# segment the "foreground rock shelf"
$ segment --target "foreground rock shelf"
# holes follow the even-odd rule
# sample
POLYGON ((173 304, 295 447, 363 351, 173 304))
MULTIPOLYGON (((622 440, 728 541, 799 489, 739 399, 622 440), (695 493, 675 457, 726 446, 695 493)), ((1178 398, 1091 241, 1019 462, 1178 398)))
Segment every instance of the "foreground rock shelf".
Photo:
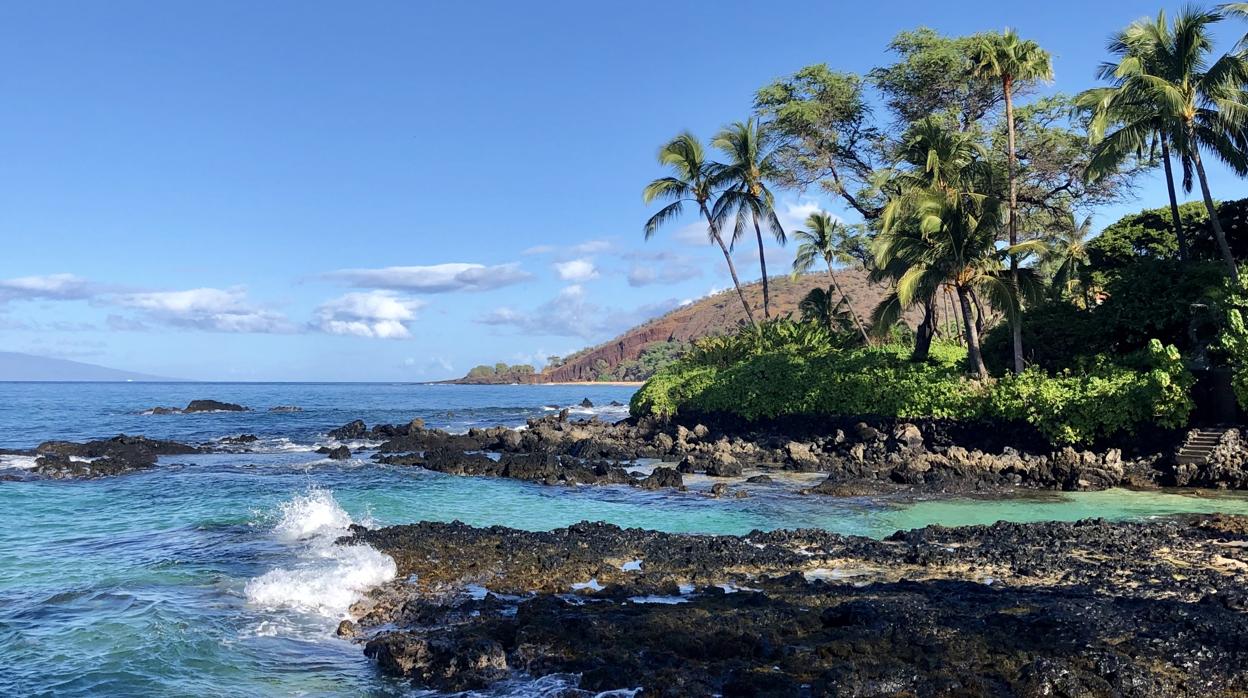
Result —
POLYGON ((642 687, 644 695, 821 695, 1232 696, 1248 690, 1248 517, 1192 516, 1137 523, 1077 522, 920 529, 879 540, 808 530, 729 536, 678 535, 586 523, 546 533, 428 522, 373 530, 356 527, 343 544, 368 543, 396 559, 399 580, 372 591, 355 609, 357 621, 342 623, 339 633, 357 639, 383 671, 443 692, 481 688, 517 674, 580 673, 582 689, 591 692, 642 687))

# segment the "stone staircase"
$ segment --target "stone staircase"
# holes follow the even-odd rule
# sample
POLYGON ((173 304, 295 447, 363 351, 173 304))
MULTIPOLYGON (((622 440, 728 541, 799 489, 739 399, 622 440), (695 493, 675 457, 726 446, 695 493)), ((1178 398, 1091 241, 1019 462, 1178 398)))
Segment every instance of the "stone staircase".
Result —
POLYGON ((1229 430, 1225 428, 1202 428, 1189 431, 1186 440, 1179 450, 1176 457, 1177 463, 1181 465, 1191 464, 1196 465, 1204 465, 1208 463, 1208 459, 1219 444, 1223 435, 1229 430))

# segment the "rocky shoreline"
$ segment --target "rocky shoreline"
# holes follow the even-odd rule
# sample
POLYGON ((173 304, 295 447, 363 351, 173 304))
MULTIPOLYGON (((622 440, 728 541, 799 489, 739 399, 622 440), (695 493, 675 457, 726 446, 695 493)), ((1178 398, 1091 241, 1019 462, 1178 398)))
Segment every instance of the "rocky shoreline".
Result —
POLYGON ((583 693, 641 688, 644 696, 984 695, 1229 696, 1248 690, 1248 596, 1248 518, 1193 515, 1137 524, 1090 521, 918 529, 878 540, 807 530, 715 536, 669 534, 588 523, 544 533, 429 522, 371 530, 355 527, 342 544, 369 544, 396 559, 398 579, 369 593, 338 633, 357 641, 384 672, 440 692, 479 689, 514 675, 579 674, 583 693))
MULTIPOLYGON (((406 424, 369 426, 359 419, 327 432, 332 444, 316 450, 331 459, 344 460, 354 455, 344 442, 364 441, 378 444, 371 458, 388 465, 420 467, 454 475, 501 477, 552 485, 631 485, 646 489, 683 488, 691 475, 723 479, 725 486, 739 481, 759 482, 782 473, 822 474, 823 479, 801 489, 804 494, 835 496, 989 494, 1020 490, 1081 491, 1123 487, 1139 489, 1177 488, 1248 489, 1248 434, 1237 428, 1227 429, 1204 463, 1182 463, 1176 456, 1185 434, 1162 432, 1116 446, 1104 445, 1093 448, 1052 447, 1035 435, 1011 425, 965 424, 951 422, 849 419, 757 425, 690 421, 685 423, 647 418, 607 422, 598 419, 574 420, 565 411, 529 420, 524 428, 490 427, 454 433, 428 428, 418 419, 406 424)), ((62 478, 114 475, 152 467, 156 456, 246 450, 256 437, 244 434, 197 446, 124 435, 85 443, 45 442, 32 450, 4 452, 39 457, 33 475, 62 478)))
MULTIPOLYGON (((1078 491, 1125 487, 1139 488, 1190 487, 1225 489, 1248 489, 1248 440, 1239 429, 1228 429, 1206 464, 1180 464, 1176 455, 1184 434, 1153 434, 1150 440, 1132 440, 1127 447, 1053 448, 1033 435, 1002 426, 887 420, 756 426, 687 424, 643 418, 611 423, 595 420, 571 420, 566 411, 530 421, 523 430, 495 427, 454 434, 427 428, 418 420, 406 425, 378 425, 370 428, 359 420, 330 432, 331 438, 380 440, 378 459, 391 464, 416 465, 453 474, 507 477, 553 484, 637 484, 646 476, 629 475, 628 465, 642 458, 674 463, 675 475, 701 474, 725 478, 779 471, 828 474, 825 481, 805 491, 814 494, 857 496, 876 494, 994 492, 1015 489, 1078 491)), ((662 486, 681 486, 679 479, 665 474, 662 486)))

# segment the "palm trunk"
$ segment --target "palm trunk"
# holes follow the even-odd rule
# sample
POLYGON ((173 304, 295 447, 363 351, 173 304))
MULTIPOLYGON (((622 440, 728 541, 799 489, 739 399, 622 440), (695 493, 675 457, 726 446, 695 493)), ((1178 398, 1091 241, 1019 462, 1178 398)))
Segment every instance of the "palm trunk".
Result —
POLYGON ((1172 165, 1169 153, 1168 139, 1162 133, 1161 144, 1166 182, 1168 191, 1170 211, 1177 242, 1179 260, 1187 259, 1189 252, 1178 205, 1172 170, 1172 165))
POLYGON ((765 320, 770 320, 769 301, 769 283, 767 273, 763 239, 761 233, 761 229, 757 218, 757 214, 753 214, 752 217, 757 239, 762 277, 764 316, 765 320))
POLYGON ((928 358, 933 338, 936 332, 936 321, 935 298, 929 298, 924 301, 924 314, 923 319, 916 329, 914 349, 911 356, 911 362, 922 362, 928 358))
POLYGON ((828 272, 833 286, 837 292, 845 302, 850 313, 851 317, 862 337, 865 344, 870 346, 871 340, 863 324, 854 309, 850 300, 843 290, 840 286, 832 267, 830 263, 828 265, 828 272))
MULTIPOLYGON (((1018 244, 1017 218, 1018 212, 1016 170, 1016 147, 1014 113, 1012 98, 1012 77, 1006 76, 1003 82, 1007 127, 1008 153, 1009 207, 1009 235, 1011 247, 1018 244)), ((1013 368, 1015 373, 1021 373, 1023 369, 1023 357, 1021 299, 1017 255, 1010 255, 1010 274, 1015 296, 1014 301, 1019 304, 1018 312, 1012 314, 1010 319, 1013 354, 1013 368)))
POLYGON ((967 369, 982 380, 987 379, 988 375, 982 356, 976 324, 973 318, 973 313, 971 297, 968 289, 962 286, 955 286, 962 314, 968 353, 967 360, 967 369))
POLYGON ((756 325, 752 310, 742 290, 729 249, 724 242, 716 226, 711 220, 711 216, 704 202, 699 202, 702 214, 706 218, 712 237, 722 250, 736 291, 743 306, 748 320, 751 325, 756 325))
POLYGON ((975 318, 976 329, 979 336, 983 336, 985 332, 985 323, 987 315, 981 300, 973 289, 968 291, 971 298, 976 315, 975 318))
POLYGON ((1199 177, 1203 198, 1214 234, 1232 280, 1238 281, 1238 272, 1235 260, 1230 249, 1218 217, 1208 184, 1205 170, 1197 146, 1193 146, 1192 151, 1193 160, 1199 177))

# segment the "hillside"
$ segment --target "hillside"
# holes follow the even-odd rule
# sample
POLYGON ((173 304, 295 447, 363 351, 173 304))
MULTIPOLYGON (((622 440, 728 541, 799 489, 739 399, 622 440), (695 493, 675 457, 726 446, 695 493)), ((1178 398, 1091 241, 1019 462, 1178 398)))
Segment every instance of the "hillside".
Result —
POLYGON ((126 371, 80 362, 15 352, 0 352, 0 381, 166 381, 171 379, 126 371))
MULTIPOLYGON (((568 357, 563 364, 534 375, 530 382, 564 382, 593 381, 605 373, 610 373, 624 362, 638 359, 647 347, 662 342, 686 342, 705 336, 730 332, 745 322, 745 313, 733 288, 676 309, 636 327, 609 341, 568 357)), ((788 276, 771 279, 772 315, 791 313, 797 318, 799 301, 813 288, 828 286, 827 274, 811 274, 792 280, 788 276)), ((838 271, 838 279, 860 316, 866 318, 887 292, 887 287, 867 282, 867 272, 855 269, 838 271)), ((755 309, 756 317, 761 319, 762 292, 761 283, 756 282, 743 287, 747 299, 755 309)), ((907 316, 907 321, 914 325, 919 318, 907 316)))

